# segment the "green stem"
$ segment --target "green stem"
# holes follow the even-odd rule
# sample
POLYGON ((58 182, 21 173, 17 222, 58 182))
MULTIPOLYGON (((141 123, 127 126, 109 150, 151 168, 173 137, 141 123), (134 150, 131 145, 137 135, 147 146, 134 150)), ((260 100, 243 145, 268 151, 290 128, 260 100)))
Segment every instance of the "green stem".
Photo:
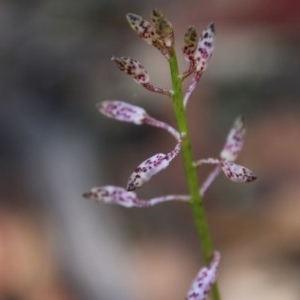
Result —
MULTIPOLYGON (((187 181, 191 198, 191 208, 201 244, 202 251, 206 264, 211 263, 212 255, 214 249, 210 235, 208 224, 202 198, 199 192, 199 183, 197 171, 193 164, 194 161, 192 152, 190 136, 188 128, 186 111, 184 106, 183 99, 182 81, 179 76, 179 69, 176 55, 175 52, 170 56, 169 63, 171 74, 173 93, 172 97, 177 124, 180 133, 185 134, 182 144, 182 150, 187 181)), ((212 289, 212 300, 221 300, 217 285, 216 283, 212 289)))

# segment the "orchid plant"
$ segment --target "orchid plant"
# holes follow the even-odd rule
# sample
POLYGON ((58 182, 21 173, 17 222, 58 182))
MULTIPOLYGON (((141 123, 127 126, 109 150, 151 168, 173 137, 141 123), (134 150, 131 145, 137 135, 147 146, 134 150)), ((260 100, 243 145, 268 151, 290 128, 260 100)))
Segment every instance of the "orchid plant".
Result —
POLYGON ((118 68, 132 77, 134 81, 150 91, 164 95, 172 100, 177 124, 177 129, 168 124, 149 115, 143 108, 118 100, 104 101, 96 105, 99 112, 108 117, 119 121, 132 123, 136 125, 148 125, 163 129, 171 135, 175 140, 174 148, 167 153, 157 153, 139 164, 129 177, 126 187, 120 187, 111 185, 95 187, 84 193, 82 197, 104 203, 116 204, 126 207, 135 207, 144 208, 171 201, 180 201, 190 203, 201 244, 203 254, 207 267, 202 268, 196 277, 186 297, 187 300, 205 300, 211 291, 213 300, 221 299, 216 282, 216 275, 220 259, 220 253, 214 250, 210 235, 202 198, 217 176, 222 172, 229 180, 239 183, 252 182, 256 177, 250 169, 235 163, 239 152, 242 148, 246 131, 242 117, 237 118, 230 130, 219 158, 210 158, 194 160, 191 149, 191 142, 188 128, 186 111, 188 102, 208 64, 213 52, 215 32, 214 24, 209 24, 198 37, 195 27, 189 27, 184 37, 182 52, 189 66, 183 73, 179 72, 173 28, 171 24, 160 11, 152 10, 152 23, 133 13, 127 14, 127 20, 132 28, 144 41, 158 49, 169 63, 172 85, 170 89, 156 86, 150 83, 150 76, 142 64, 135 59, 124 57, 112 57, 118 68), (189 191, 189 195, 165 195, 145 200, 138 197, 135 191, 143 186, 155 175, 169 166, 170 164, 180 152, 182 152, 189 191), (197 168, 204 164, 213 164, 215 167, 204 182, 200 185, 198 179, 197 168), (191 77, 189 86, 184 94, 182 85, 183 81, 191 77))

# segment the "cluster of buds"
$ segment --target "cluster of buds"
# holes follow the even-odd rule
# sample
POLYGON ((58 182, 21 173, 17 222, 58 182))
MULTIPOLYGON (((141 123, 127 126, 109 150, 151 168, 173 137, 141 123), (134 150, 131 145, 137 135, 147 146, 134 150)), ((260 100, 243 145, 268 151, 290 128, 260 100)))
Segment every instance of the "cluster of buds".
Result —
MULTIPOLYGON (((144 208, 171 201, 180 201, 189 203, 192 198, 188 195, 166 195, 146 200, 138 198, 135 190, 142 187, 146 183, 155 175, 169 166, 176 156, 180 153, 182 144, 185 138, 185 133, 180 132, 170 125, 149 115, 143 108, 118 100, 102 101, 97 106, 98 111, 108 117, 119 121, 131 123, 137 125, 147 125, 163 129, 175 139, 175 146, 167 153, 158 153, 145 160, 137 166, 129 177, 126 187, 120 187, 111 185, 95 187, 84 193, 82 197, 104 203, 116 204, 125 207, 133 207, 144 208)), ((251 170, 234 163, 243 145, 245 134, 244 120, 239 117, 235 122, 227 137, 225 144, 220 154, 220 158, 213 158, 201 159, 193 163, 195 168, 203 164, 212 164, 217 165, 204 182, 198 194, 203 195, 219 173, 223 172, 227 178, 234 182, 252 182, 256 177, 251 170)), ((183 104, 186 108, 189 99, 207 66, 212 55, 215 32, 214 24, 209 24, 204 30, 199 37, 194 27, 189 27, 184 37, 184 43, 182 48, 183 54, 188 63, 187 70, 178 77, 182 81, 191 76, 191 80, 183 99, 183 104)), ((134 31, 145 41, 159 50, 168 61, 174 54, 174 34, 172 25, 161 12, 154 10, 152 14, 152 23, 135 14, 127 14, 127 20, 134 31)), ((144 66, 137 60, 124 57, 113 57, 112 59, 120 70, 133 77, 134 81, 150 91, 155 92, 171 97, 174 92, 170 89, 158 87, 150 83, 150 77, 144 66)), ((187 300, 205 300, 215 280, 220 257, 219 252, 215 251, 210 265, 200 270, 186 297, 187 300)))
POLYGON ((245 137, 246 129, 244 125, 244 121, 242 117, 238 117, 235 121, 232 128, 230 130, 223 148, 220 153, 220 158, 213 158, 201 159, 194 163, 194 166, 197 167, 203 164, 213 164, 217 166, 209 175, 202 185, 200 192, 202 197, 206 191, 211 184, 221 171, 223 171, 224 175, 230 180, 237 183, 245 183, 254 181, 257 177, 251 170, 243 166, 234 163, 237 157, 243 146, 245 137))
MULTIPOLYGON (((185 138, 184 134, 180 134, 174 127, 149 115, 143 108, 121 101, 116 100, 100 102, 97 106, 98 110, 104 115, 119 121, 132 123, 136 125, 140 125, 144 124, 163 129, 169 133, 176 141, 174 149, 167 153, 158 153, 145 160, 137 166, 129 177, 126 188, 110 186, 96 187, 84 194, 85 198, 92 199, 99 202, 118 204, 127 207, 149 207, 164 202, 175 200, 187 202, 191 200, 189 195, 168 195, 148 200, 138 199, 135 190, 141 187, 151 179, 155 175, 169 166, 172 161, 180 152, 182 140, 185 138)), ((243 145, 246 131, 244 124, 243 118, 239 117, 234 123, 229 133, 219 158, 209 158, 197 160, 193 166, 198 167, 203 164, 213 164, 217 166, 209 175, 202 185, 199 192, 202 196, 222 170, 227 179, 237 183, 245 183, 253 181, 256 177, 252 171, 245 167, 234 163, 243 145)))

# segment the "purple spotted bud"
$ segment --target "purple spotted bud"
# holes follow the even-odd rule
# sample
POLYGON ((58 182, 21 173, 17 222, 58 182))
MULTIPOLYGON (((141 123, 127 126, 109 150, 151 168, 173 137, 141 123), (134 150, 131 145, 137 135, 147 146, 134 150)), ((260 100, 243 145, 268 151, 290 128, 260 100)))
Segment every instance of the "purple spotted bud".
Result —
POLYGON ((146 70, 142 64, 136 60, 130 58, 124 57, 116 58, 118 57, 112 57, 112 59, 120 70, 133 77, 134 81, 139 84, 145 84, 149 82, 150 78, 146 70))
POLYGON ((140 37, 149 44, 152 45, 158 38, 154 27, 151 23, 144 19, 140 16, 132 13, 128 13, 126 16, 127 20, 131 27, 138 35, 140 37))
POLYGON ((211 263, 208 267, 205 267, 200 270, 191 286, 189 291, 186 297, 186 300, 205 300, 207 297, 210 291, 212 286, 215 282, 220 259, 220 253, 216 251, 214 253, 213 259, 211 263))
POLYGON ((245 183, 254 181, 257 177, 251 170, 243 166, 234 163, 229 161, 222 161, 222 169, 226 177, 232 181, 238 183, 245 183))
POLYGON ((143 162, 135 168, 134 172, 130 175, 127 186, 127 190, 130 191, 137 190, 135 189, 139 188, 151 179, 155 175, 169 166, 170 162, 177 156, 180 151, 181 146, 181 142, 179 142, 174 149, 170 152, 166 154, 160 153, 154 155, 143 162))
POLYGON ((141 208, 146 207, 150 207, 154 206, 158 204, 172 201, 176 201, 189 202, 191 197, 187 195, 167 195, 154 198, 147 200, 143 200, 138 198, 135 192, 128 191, 122 187, 112 186, 104 186, 102 187, 94 187, 89 191, 83 194, 83 197, 87 199, 102 203, 114 204, 129 208, 133 207, 137 207, 141 208))
MULTIPOLYGON (((219 168, 221 167, 223 172, 227 178, 234 182, 241 183, 249 182, 253 181, 257 178, 256 176, 252 171, 245 167, 234 163, 230 161, 222 160, 214 158, 208 158, 206 159, 201 159, 194 163, 194 166, 197 167, 203 164, 213 164, 218 165, 218 167, 208 178, 204 183, 205 188, 204 192, 206 190, 219 173, 219 168)), ((203 194, 203 191, 200 193, 203 194)))
POLYGON ((104 101, 97 104, 97 107, 100 112, 107 117, 115 119, 119 121, 129 122, 138 125, 146 124, 155 127, 163 129, 170 133, 176 140, 180 140, 180 135, 178 131, 167 123, 161 121, 154 118, 147 114, 143 108, 121 101, 115 100, 111 101, 104 101))
POLYGON ((112 57, 112 59, 116 64, 119 69, 129 75, 132 76, 135 82, 141 85, 149 91, 171 96, 171 91, 154 85, 149 82, 150 78, 146 70, 142 64, 136 60, 130 58, 122 57, 118 58, 116 57, 112 57))
POLYGON ((243 183, 250 182, 254 181, 257 177, 252 171, 245 167, 237 164, 233 163, 236 159, 239 153, 242 148, 246 131, 243 118, 239 116, 236 120, 228 135, 223 149, 220 154, 220 159, 213 158, 201 159, 195 162, 193 166, 197 167, 203 164, 213 164, 217 165, 213 171, 209 174, 207 178, 204 182, 200 190, 202 196, 222 170, 226 177, 232 181, 238 183, 243 183))
POLYGON ((225 160, 230 161, 235 161, 239 153, 243 146, 245 137, 246 129, 244 125, 244 121, 242 117, 238 117, 235 121, 233 126, 230 131, 228 135, 224 146, 220 154, 220 157, 225 160))
POLYGON ((152 24, 138 15, 130 13, 127 14, 126 17, 131 27, 138 35, 140 37, 149 44, 155 47, 169 60, 169 54, 170 50, 173 45, 174 41, 173 29, 171 24, 161 13, 157 11, 153 11, 152 19, 153 18, 155 24, 152 24))
POLYGON ((194 58, 196 62, 196 70, 197 72, 201 72, 205 71, 206 68, 209 60, 212 55, 213 51, 213 44, 214 40, 215 32, 214 24, 212 22, 202 33, 199 39, 199 40, 196 51, 195 50, 194 58))
POLYGON ((190 75, 194 69, 194 65, 196 66, 194 75, 191 80, 191 82, 184 96, 184 106, 187 106, 188 101, 190 97, 194 91, 203 73, 206 69, 208 63, 212 55, 215 32, 214 24, 212 23, 203 31, 199 39, 193 58, 190 58, 190 66, 188 71, 181 76, 183 79, 190 75))
POLYGON ((140 200, 139 200, 134 192, 127 191, 126 189, 120 187, 112 186, 104 186, 102 187, 97 187, 93 188, 89 191, 83 194, 83 197, 87 199, 93 200, 99 202, 114 204, 117 204, 126 207, 139 207, 140 205, 140 200))
POLYGON ((100 112, 106 116, 120 121, 128 122, 133 123, 137 125, 142 125, 147 114, 145 110, 144 109, 139 107, 122 101, 116 101, 118 100, 115 101, 104 101, 97 104, 97 107, 100 112))

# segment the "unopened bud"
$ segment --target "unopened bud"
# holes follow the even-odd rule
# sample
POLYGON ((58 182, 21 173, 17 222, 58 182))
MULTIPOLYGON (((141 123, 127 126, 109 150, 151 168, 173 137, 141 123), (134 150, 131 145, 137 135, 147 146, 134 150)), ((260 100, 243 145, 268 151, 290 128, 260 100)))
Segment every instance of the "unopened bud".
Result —
POLYGON ((112 60, 115 61, 119 69, 129 75, 133 77, 134 81, 139 84, 145 84, 149 82, 150 78, 146 70, 142 64, 136 60, 130 58, 124 57, 116 58, 118 57, 112 57, 112 60))
POLYGON ((205 300, 207 297, 210 291, 213 284, 215 283, 216 279, 217 272, 220 260, 220 253, 216 251, 214 253, 213 259, 211 263, 208 267, 205 267, 200 270, 191 286, 189 291, 186 297, 186 300, 205 300))
POLYGON ((112 186, 104 186, 102 187, 97 187, 93 188, 89 191, 83 194, 83 197, 87 199, 93 200, 99 202, 114 204, 117 204, 126 207, 139 207, 139 200, 134 192, 127 191, 126 189, 120 187, 112 186))
POLYGON ((135 189, 139 188, 151 179, 155 175, 169 166, 170 162, 177 156, 180 151, 181 140, 172 151, 166 154, 160 153, 156 154, 144 161, 138 166, 135 168, 134 172, 130 175, 127 186, 127 190, 130 191, 137 190, 135 189))
POLYGON ((215 32, 214 24, 212 22, 202 33, 199 39, 199 40, 196 51, 195 52, 194 58, 196 62, 196 70, 197 72, 201 72, 205 71, 206 68, 209 60, 212 55, 213 51, 213 44, 214 40, 215 32))
POLYGON ((224 146, 220 154, 220 157, 225 160, 231 161, 235 161, 239 153, 243 146, 246 130, 244 125, 244 121, 242 117, 238 117, 235 121, 233 126, 230 131, 228 135, 224 146))
POLYGON ((104 115, 111 118, 121 121, 133 123, 137 125, 141 125, 147 115, 146 111, 142 108, 122 101, 114 100, 116 101, 104 101, 97 104, 97 107, 100 112, 104 115))
POLYGON ((157 10, 153 10, 152 15, 152 21, 154 25, 156 33, 159 39, 164 41, 165 46, 170 47, 172 47, 174 42, 174 36, 173 29, 172 25, 161 12, 157 10))
POLYGON ((151 23, 144 19, 140 16, 132 13, 128 13, 126 16, 127 20, 129 23, 131 27, 138 35, 140 37, 149 44, 152 45, 155 40, 157 39, 157 35, 154 27, 151 23))
POLYGON ((185 58, 188 62, 193 62, 194 60, 194 54, 197 46, 198 38, 198 36, 195 27, 192 26, 188 28, 188 29, 184 36, 184 44, 182 50, 184 54, 185 58))
POLYGON ((222 169, 226 177, 232 181, 238 183, 245 183, 254 181, 257 177, 251 170, 243 166, 234 163, 229 161, 223 161, 222 164, 222 169))

